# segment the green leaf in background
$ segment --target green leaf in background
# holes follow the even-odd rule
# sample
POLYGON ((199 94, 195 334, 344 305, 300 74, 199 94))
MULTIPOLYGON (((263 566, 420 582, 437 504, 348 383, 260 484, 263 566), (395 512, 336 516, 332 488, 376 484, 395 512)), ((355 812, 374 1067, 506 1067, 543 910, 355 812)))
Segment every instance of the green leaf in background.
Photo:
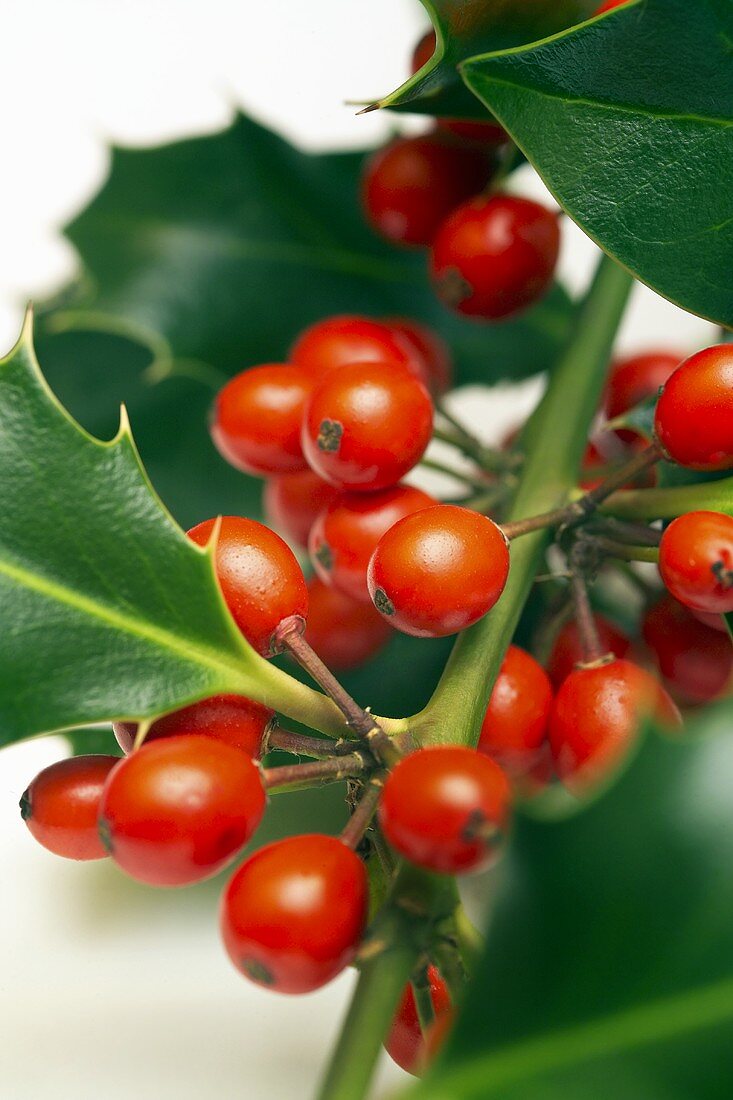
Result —
POLYGON ((424 252, 398 249, 380 240, 365 223, 358 200, 362 154, 307 154, 241 115, 227 131, 151 149, 113 151, 111 173, 101 192, 66 231, 79 252, 84 269, 82 281, 41 322, 42 333, 95 329, 125 335, 147 346, 156 359, 152 378, 182 374, 215 388, 226 376, 253 364, 282 359, 298 331, 329 313, 360 312, 376 316, 408 315, 433 325, 450 343, 457 361, 460 381, 487 381, 525 377, 549 367, 571 324, 572 307, 564 292, 556 288, 541 304, 515 321, 489 326, 462 320, 441 307, 429 287, 424 252))
POLYGON ((463 79, 505 125, 562 206, 591 238, 657 292, 691 312, 729 326, 733 321, 733 4, 724 0, 643 0, 533 46, 468 61, 462 66, 463 79))
POLYGON ((733 1038, 733 772, 732 705, 730 699, 693 720, 684 743, 650 739, 617 785, 577 817, 551 825, 519 820, 490 927, 486 951, 450 1044, 427 1080, 410 1094, 425 1100, 585 1100, 593 1095, 614 1100, 725 1100, 733 1089, 730 1049, 733 1038))
POLYGON ((391 94, 378 101, 376 106, 447 117, 486 119, 486 111, 473 95, 468 92, 456 67, 466 59, 480 54, 511 48, 544 38, 590 17, 598 6, 598 0, 470 0, 422 0, 436 32, 436 52, 426 65, 391 94))
POLYGON ((39 733, 114 719, 152 716, 198 698, 224 692, 267 693, 287 679, 248 646, 230 618, 216 583, 211 555, 196 548, 176 526, 153 493, 140 462, 125 420, 111 443, 101 443, 80 429, 59 405, 41 375, 32 349, 30 317, 18 344, 0 364, 0 618, 4 624, 0 640, 0 745, 39 733))

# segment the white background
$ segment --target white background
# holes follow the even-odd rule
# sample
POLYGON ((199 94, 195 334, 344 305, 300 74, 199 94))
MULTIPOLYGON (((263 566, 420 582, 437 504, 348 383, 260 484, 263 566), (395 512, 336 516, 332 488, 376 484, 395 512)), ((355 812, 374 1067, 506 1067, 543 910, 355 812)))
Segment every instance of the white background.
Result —
MULTIPOLYGON (((32 0, 5 2, 1 16, 0 104, 0 352, 15 341, 25 298, 51 292, 72 273, 77 259, 58 231, 99 187, 107 168, 107 142, 140 144, 220 127, 236 103, 311 149, 376 143, 394 123, 375 114, 356 119, 344 99, 367 99, 401 82, 411 48, 425 23, 417 0, 206 0, 32 0)), ((50 737, 0 753, 0 1095, 12 1099, 197 1100, 212 1093, 219 1100, 307 1097, 335 1032, 351 985, 350 975, 308 999, 283 999, 258 991, 238 977, 223 955, 216 932, 216 896, 208 886, 181 893, 159 893, 127 883, 108 865, 75 865, 56 860, 33 843, 20 820, 16 801, 33 774, 63 752, 63 742, 50 737)), ((711 328, 641 289, 636 295, 619 343, 626 349, 659 343, 691 350, 711 340, 711 328)), ((489 438, 537 393, 532 383, 523 394, 463 395, 489 438)), ((593 257, 593 248, 570 226, 561 267, 572 287, 581 286, 593 257)), ((386 1063, 377 1089, 381 1095, 403 1076, 386 1063)))

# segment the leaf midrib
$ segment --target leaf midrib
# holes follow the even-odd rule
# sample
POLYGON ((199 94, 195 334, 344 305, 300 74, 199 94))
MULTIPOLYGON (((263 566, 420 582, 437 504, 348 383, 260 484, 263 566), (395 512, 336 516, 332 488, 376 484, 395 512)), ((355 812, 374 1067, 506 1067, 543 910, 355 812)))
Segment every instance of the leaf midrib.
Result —
POLYGON ((130 635, 161 646, 195 665, 206 667, 233 677, 232 687, 243 679, 242 672, 237 661, 203 643, 192 643, 179 636, 140 619, 134 618, 19 566, 0 559, 0 574, 30 590, 38 593, 52 601, 62 604, 130 635))
POLYGON ((557 92, 538 87, 534 84, 524 83, 495 76, 480 68, 479 62, 466 66, 466 72, 469 77, 477 77, 494 84, 504 86, 526 93, 532 93, 545 98, 558 100, 564 103, 578 104, 594 109, 598 108, 609 111, 615 111, 635 115, 641 114, 664 120, 699 123, 725 129, 733 127, 733 120, 689 113, 681 113, 644 105, 605 101, 600 99, 595 100, 575 94, 557 92))
MULTIPOLYGON (((314 244, 297 244, 285 241, 256 240, 242 236, 235 236, 221 229, 189 223, 167 222, 149 215, 116 216, 90 211, 85 214, 84 231, 92 222, 95 236, 101 231, 107 235, 128 237, 131 230, 140 235, 201 238, 210 249, 214 244, 221 253, 248 259, 254 258, 266 261, 355 274, 378 281, 401 283, 408 281, 418 285, 423 285, 424 276, 411 265, 392 260, 366 256, 362 253, 330 248, 324 249, 314 244)), ((77 243, 79 234, 73 225, 67 232, 72 241, 77 243)))
POLYGON ((460 1096, 462 1087, 467 1091, 479 1080, 483 1089, 502 1088, 527 1078, 533 1078, 544 1072, 561 1069, 577 1064, 710 1028, 733 1019, 733 977, 720 982, 696 988, 679 995, 667 997, 637 1008, 630 1008, 536 1038, 524 1040, 474 1060, 464 1068, 436 1076, 436 1087, 450 1082, 452 1095, 460 1096))

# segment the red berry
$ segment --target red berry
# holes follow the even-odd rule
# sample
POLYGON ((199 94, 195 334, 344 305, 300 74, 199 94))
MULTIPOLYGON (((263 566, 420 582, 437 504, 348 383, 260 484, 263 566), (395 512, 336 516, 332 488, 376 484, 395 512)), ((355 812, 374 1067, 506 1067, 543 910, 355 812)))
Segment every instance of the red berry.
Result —
MULTIPOLYGON (((206 699, 166 715, 153 722, 146 734, 144 744, 160 738, 189 734, 200 734, 224 741, 256 758, 260 756, 262 742, 266 728, 274 718, 275 711, 245 697, 234 695, 221 695, 206 699)), ((119 722, 112 725, 118 743, 126 755, 132 751, 138 728, 136 723, 119 722)))
POLYGON ((692 615, 700 622, 714 630, 725 634, 729 634, 727 622, 722 615, 712 614, 692 610, 692 615))
POLYGON ((581 477, 578 485, 586 492, 590 491, 600 485, 605 478, 605 473, 604 469, 608 464, 606 457, 602 454, 594 442, 589 441, 586 446, 581 466, 581 477))
POLYGON ((391 319, 387 322, 392 328, 412 344, 425 363, 425 373, 421 379, 432 394, 437 397, 442 395, 452 388, 454 369, 450 350, 446 342, 429 327, 410 319, 391 319))
POLYGON ((564 680, 555 699, 550 720, 550 742, 556 772, 565 785, 579 795, 607 777, 623 759, 633 744, 644 718, 651 716, 668 727, 679 727, 681 720, 676 707, 655 677, 634 663, 618 658, 606 664, 577 669, 564 680))
MULTIPOLYGON (((423 1036, 413 992, 411 984, 407 984, 384 1045, 391 1058, 403 1069, 412 1075, 419 1076, 428 1062, 425 1040, 423 1036)), ((452 1021, 453 1012, 449 993, 447 987, 435 967, 431 966, 427 970, 435 1022, 446 1016, 452 1021)))
MULTIPOLYGON (((547 672, 554 686, 557 690, 564 681, 584 659, 584 654, 577 623, 572 620, 565 624, 556 636, 550 656, 547 662, 547 672)), ((603 650, 619 657, 625 657, 631 648, 631 641, 617 626, 600 614, 595 614, 595 623, 603 650)))
POLYGON ((557 216, 550 210, 530 200, 502 194, 474 199, 457 208, 445 221, 438 232, 432 247, 432 273, 438 294, 447 305, 468 316, 500 319, 516 313, 539 299, 551 283, 559 252, 560 234, 557 216))
POLYGON ((596 10, 595 15, 597 16, 614 9, 622 6, 629 1, 627 0, 607 0, 596 10))
POLYGON ((266 798, 259 770, 249 756, 230 745, 208 737, 192 735, 167 738, 147 744, 118 763, 109 778, 101 797, 99 831, 112 858, 127 874, 141 882, 159 886, 181 886, 213 876, 231 861, 252 837, 262 817, 266 798))
POLYGON ((531 655, 519 647, 511 645, 507 651, 494 687, 483 723, 478 749, 494 759, 512 775, 522 775, 530 773, 535 765, 539 763, 553 699, 552 687, 547 673, 531 655))
POLYGON ((718 698, 729 689, 733 670, 733 650, 728 636, 703 624, 685 607, 670 596, 666 596, 647 610, 642 627, 644 640, 653 652, 659 670, 672 694, 682 705, 698 705, 718 698))
POLYGON ((412 342, 388 324, 360 316, 345 315, 327 318, 312 325, 303 331, 292 347, 290 357, 293 363, 318 377, 329 371, 355 363, 391 363, 403 366, 422 380, 425 375, 425 365, 412 342))
POLYGON ((664 531, 659 550, 659 569, 666 587, 676 599, 694 611, 716 614, 733 613, 733 516, 711 511, 695 511, 678 517, 664 531))
POLYGON ((430 29, 419 40, 414 49, 411 60, 411 73, 413 76, 416 72, 430 61, 436 49, 436 37, 434 29, 430 29))
POLYGON ((297 546, 306 547, 311 528, 316 518, 338 495, 338 490, 309 469, 275 477, 266 481, 263 498, 263 504, 266 517, 271 526, 276 528, 289 540, 297 546))
POLYGON ((362 186, 362 202, 366 216, 374 229, 393 242, 418 246, 430 245, 441 223, 459 204, 483 190, 490 178, 490 164, 482 151, 459 146, 438 133, 414 137, 401 137, 374 153, 366 163, 362 186))
MULTIPOLYGON (((662 351, 639 354, 616 361, 612 366, 606 389, 604 401, 604 409, 607 420, 614 420, 647 399, 656 396, 683 359, 683 355, 662 351)), ((618 429, 615 434, 622 442, 631 443, 637 439, 637 433, 629 429, 618 429)))
POLYGON ((249 857, 233 876, 222 897, 221 930, 225 945, 234 965, 252 981, 283 993, 308 993, 328 983, 352 961, 366 925, 368 902, 368 888, 365 868, 354 852, 334 837, 313 834, 292 837, 264 847, 249 857))
POLYGON ((456 633, 473 624, 492 608, 503 591, 509 571, 509 546, 501 529, 488 518, 470 510, 453 505, 437 505, 406 517, 390 528, 380 541, 371 559, 368 574, 369 591, 377 609, 399 630, 420 637, 437 637, 456 633))
POLYGON ((321 514, 313 525, 309 541, 309 551, 315 569, 321 579, 355 599, 372 605, 367 585, 367 571, 371 557, 383 535, 398 521, 408 515, 436 504, 434 499, 423 491, 409 485, 398 485, 373 493, 344 493, 337 497, 321 514))
POLYGON ((227 383, 217 396, 211 428, 212 438, 222 456, 235 467, 251 474, 264 475, 297 471, 307 467, 301 448, 300 435, 305 403, 312 387, 312 380, 304 370, 290 365, 268 364, 244 371, 227 383))
MULTIPOLYGON (((236 623, 251 645, 264 656, 271 656, 273 635, 282 621, 292 615, 306 619, 308 606, 307 589, 301 568, 289 547, 280 537, 260 523, 243 517, 225 516, 221 521, 215 556, 216 572, 224 599, 236 623)), ((187 535, 201 547, 209 543, 217 520, 206 520, 190 530, 187 535)))
POLYGON ((691 469, 714 471, 733 468, 733 344, 710 347, 690 357, 678 367, 668 380, 657 404, 654 432, 662 449, 669 459, 691 469))
POLYGON ((98 811, 104 785, 110 772, 120 762, 117 757, 105 755, 89 755, 64 759, 42 770, 33 780, 22 796, 20 802, 21 814, 33 836, 44 847, 57 855, 74 860, 91 860, 103 858, 108 854, 100 839, 97 826, 98 811))
POLYGON ((472 749, 454 746, 438 746, 419 750, 401 759, 386 779, 378 812, 380 824, 388 841, 400 854, 411 862, 432 871, 451 874, 479 871, 490 863, 510 816, 511 790, 505 774, 494 761, 472 749))
POLYGON ((307 405, 302 440, 304 453, 311 467, 324 479, 341 488, 364 492, 372 491, 396 484, 419 461, 427 447, 432 434, 433 406, 426 388, 404 368, 389 363, 359 363, 342 367, 339 371, 327 374, 316 386, 307 405))
POLYGON ((309 612, 305 638, 326 665, 333 671, 349 670, 362 664, 382 649, 392 634, 390 626, 381 618, 370 604, 357 601, 335 588, 325 585, 317 576, 309 582, 309 612))

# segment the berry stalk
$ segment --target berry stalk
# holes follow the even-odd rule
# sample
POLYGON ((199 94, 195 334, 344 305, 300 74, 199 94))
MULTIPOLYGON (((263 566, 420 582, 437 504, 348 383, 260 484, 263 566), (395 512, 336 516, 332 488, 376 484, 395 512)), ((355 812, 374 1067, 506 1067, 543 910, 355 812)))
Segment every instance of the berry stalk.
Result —
POLYGON ((367 711, 357 704, 321 660, 304 638, 302 632, 302 623, 296 616, 281 622, 276 635, 278 645, 289 652, 333 701, 344 716, 346 722, 379 761, 384 764, 394 763, 400 756, 400 751, 385 731, 367 711))
POLYGON ((365 752, 357 751, 347 755, 333 757, 325 760, 316 760, 303 764, 286 765, 262 769, 263 783, 269 794, 274 794, 316 786, 338 781, 363 774, 369 768, 365 752))

